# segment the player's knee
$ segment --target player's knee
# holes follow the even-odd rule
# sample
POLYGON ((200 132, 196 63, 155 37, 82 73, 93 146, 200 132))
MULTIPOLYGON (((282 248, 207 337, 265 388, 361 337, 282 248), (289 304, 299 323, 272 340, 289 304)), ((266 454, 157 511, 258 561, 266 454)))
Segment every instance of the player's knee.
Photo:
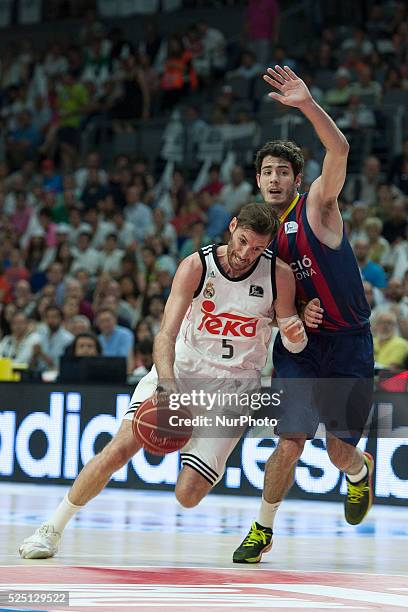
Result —
POLYGON ((293 463, 297 461, 302 454, 305 442, 305 438, 281 438, 279 442, 279 447, 280 451, 288 462, 293 463))
POLYGON ((176 486, 175 493, 177 501, 185 508, 192 508, 198 505, 202 498, 203 498, 203 494, 198 490, 191 486, 186 486, 182 485, 180 486, 176 486))
POLYGON ((103 462, 107 464, 115 471, 119 469, 125 465, 130 459, 129 454, 128 448, 124 445, 115 444, 106 446, 100 453, 100 458, 103 462))

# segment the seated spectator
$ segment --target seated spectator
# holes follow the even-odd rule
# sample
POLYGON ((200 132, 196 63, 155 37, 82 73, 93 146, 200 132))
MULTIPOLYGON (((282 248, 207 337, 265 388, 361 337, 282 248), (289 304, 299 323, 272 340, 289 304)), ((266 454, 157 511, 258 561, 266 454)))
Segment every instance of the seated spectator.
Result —
POLYGON ((199 194, 198 198, 201 209, 206 213, 207 220, 206 233, 210 241, 219 238, 228 227, 231 217, 224 205, 220 203, 216 197, 211 196, 208 191, 203 191, 199 194))
POLYGON ((94 317, 94 313, 91 302, 84 297, 84 288, 81 283, 77 278, 67 278, 64 284, 64 299, 71 298, 76 299, 79 303, 79 310, 80 314, 85 316, 91 323, 94 317))
POLYGON ((100 343, 98 339, 93 333, 89 332, 83 332, 78 334, 77 334, 71 346, 71 354, 76 357, 85 357, 101 355, 102 353, 102 349, 100 343))
POLYGON ((368 239, 363 237, 354 241, 353 245, 353 249, 363 279, 370 282, 375 287, 382 289, 388 284, 384 270, 380 265, 369 260, 368 254, 369 252, 369 244, 368 239))
POLYGON ((143 202, 143 189, 132 184, 126 191, 126 206, 124 210, 125 219, 133 224, 134 238, 143 243, 145 235, 151 234, 153 230, 152 210, 143 202))
POLYGON ((9 132, 7 140, 7 153, 11 166, 15 168, 19 168, 24 160, 29 159, 34 159, 37 155, 37 149, 42 140, 42 134, 34 127, 32 114, 30 110, 25 109, 18 116, 16 128, 9 132))
POLYGON ((63 242, 56 248, 55 258, 55 262, 61 264, 63 271, 64 276, 70 273, 70 272, 74 258, 71 247, 68 242, 63 242))
POLYGON ((43 186, 45 189, 54 191, 57 193, 63 193, 63 181, 61 175, 55 171, 55 165, 53 159, 44 159, 41 164, 41 174, 43 178, 43 186))
POLYGON ((94 276, 101 269, 102 263, 102 258, 101 253, 92 247, 90 245, 92 237, 90 229, 84 228, 79 232, 77 247, 73 247, 72 251, 74 256, 74 261, 71 268, 71 273, 75 273, 79 269, 83 268, 89 271, 90 274, 94 276))
POLYGON ((80 201, 84 204, 86 209, 93 207, 96 207, 99 201, 104 199, 108 195, 108 190, 107 186, 103 183, 97 168, 92 168, 88 171, 85 185, 80 197, 80 201))
POLYGON ((390 278, 388 282, 387 286, 384 290, 384 302, 382 303, 374 309, 373 316, 381 312, 391 312, 396 315, 398 326, 398 335, 400 335, 406 339, 408 339, 408 303, 404 299, 404 289, 403 282, 397 278, 390 278))
POLYGON ((172 109, 180 100, 190 92, 195 91, 198 86, 198 81, 196 72, 193 65, 191 51, 185 49, 181 38, 177 35, 170 35, 168 42, 168 47, 167 58, 164 64, 163 72, 161 82, 161 89, 163 93, 162 102, 162 109, 167 111, 172 109))
POLYGON ((89 320, 86 316, 82 315, 73 316, 66 326, 66 328, 72 335, 76 337, 80 334, 86 333, 91 331, 91 324, 89 320))
POLYGON ((191 227, 190 232, 190 237, 185 240, 180 250, 180 258, 184 259, 184 258, 200 249, 202 247, 209 244, 211 241, 210 237, 206 234, 205 227, 205 223, 200 220, 194 222, 191 227))
POLYGON ((13 248, 10 253, 9 258, 9 264, 5 266, 5 276, 7 281, 13 290, 18 280, 29 280, 30 275, 25 265, 21 254, 19 248, 13 248))
POLYGON ((30 284, 25 280, 21 280, 16 283, 14 289, 13 296, 13 302, 16 306, 18 310, 24 312, 27 316, 31 316, 34 310, 35 306, 34 297, 31 291, 30 284))
POLYGON ((152 341, 154 337, 152 328, 148 320, 142 318, 137 324, 134 329, 135 344, 140 344, 144 340, 148 339, 152 341))
POLYGON ((64 169, 72 169, 75 165, 75 160, 78 154, 80 139, 80 126, 89 102, 89 96, 86 88, 83 83, 77 80, 72 71, 67 71, 62 77, 62 85, 58 94, 58 101, 59 127, 57 134, 57 142, 60 148, 61 161, 64 169))
POLYGON ((99 339, 102 349, 102 354, 107 356, 120 357, 126 357, 129 361, 133 348, 134 340, 133 333, 128 329, 117 324, 117 316, 112 310, 104 308, 97 312, 96 322, 100 332, 99 339))
POLYGON ((406 195, 408 195, 408 138, 403 141, 402 153, 393 158, 392 162, 391 167, 388 174, 387 181, 389 183, 391 183, 397 187, 406 195))
POLYGON ((378 106, 380 103, 382 95, 382 88, 380 83, 376 80, 372 80, 372 69, 367 65, 362 65, 358 71, 357 82, 353 83, 350 88, 353 95, 355 95, 364 100, 368 100, 367 104, 374 106, 378 106))
POLYGON ((45 326, 39 330, 40 338, 39 343, 34 346, 33 356, 31 364, 34 368, 41 371, 46 370, 54 370, 58 369, 59 359, 73 339, 73 335, 62 326, 63 316, 61 309, 54 305, 49 305, 45 310, 45 314, 44 318, 45 326))
POLYGON ((397 199, 392 202, 389 217, 384 223, 383 230, 383 236, 389 242, 391 246, 395 243, 403 239, 404 241, 407 230, 408 223, 406 202, 402 199, 397 199))
POLYGON ((79 304, 79 300, 74 297, 65 297, 61 308, 63 316, 63 326, 66 330, 68 327, 70 322, 74 316, 78 316, 80 313, 79 304))
POLYGON ((4 272, 4 268, 2 263, 0 260, 0 303, 5 304, 9 302, 12 298, 12 288, 4 272))
POLYGON ((350 220, 351 228, 348 234, 349 240, 352 242, 360 238, 366 238, 367 236, 364 225, 369 213, 369 208, 364 202, 358 201, 352 204, 350 214, 350 220))
POLYGON ((135 251, 137 244, 136 237, 135 239, 134 225, 129 221, 125 220, 124 212, 120 208, 115 208, 112 220, 112 224, 118 238, 118 244, 119 248, 130 251, 135 251))
POLYGON ((239 76, 250 80, 261 74, 263 72, 264 68, 257 60, 255 53, 249 49, 245 49, 241 55, 239 66, 235 69, 231 71, 226 74, 226 78, 239 76))
POLYGON ((215 77, 224 75, 227 61, 226 51, 226 43, 224 33, 220 30, 210 26, 206 21, 201 20, 196 24, 203 44, 205 57, 206 57, 212 73, 215 77))
POLYGON ((55 257, 55 248, 46 246, 45 235, 43 230, 39 229, 32 234, 28 243, 26 250, 26 254, 25 258, 31 277, 36 274, 44 275, 46 270, 52 265, 55 257))
POLYGON ((362 130, 376 127, 376 118, 373 110, 361 102, 360 96, 351 93, 347 104, 343 112, 337 117, 336 122, 337 126, 348 136, 349 134, 352 138, 358 132, 362 130))
POLYGON ((250 197, 252 193, 252 187, 250 183, 245 180, 244 170, 243 170, 242 166, 237 165, 232 168, 230 175, 230 182, 224 186, 220 194, 220 201, 225 207, 231 216, 233 216, 241 206, 249 202, 250 197))
POLYGON ((343 67, 340 67, 335 74, 335 86, 327 91, 324 100, 324 104, 330 107, 335 107, 344 106, 348 104, 350 98, 351 92, 350 80, 351 76, 349 70, 343 67))
POLYGON ((137 321, 141 312, 141 294, 139 290, 138 285, 136 281, 133 276, 128 275, 124 275, 119 278, 120 292, 121 300, 127 302, 131 307, 135 314, 134 317, 137 321))
POLYGON ((15 194, 15 201, 14 212, 11 217, 12 222, 16 231, 18 238, 22 237, 28 229, 31 218, 34 213, 33 207, 29 206, 27 201, 26 192, 22 191, 16 191, 15 194))
POLYGON ((113 129, 118 132, 123 131, 131 132, 135 128, 132 124, 135 120, 142 119, 148 119, 150 112, 150 95, 144 72, 141 67, 135 54, 130 54, 129 56, 121 59, 121 66, 117 73, 117 77, 121 86, 121 96, 110 110, 110 115, 113 120, 113 129))
POLYGON ((131 372, 131 381, 135 382, 144 376, 149 372, 153 365, 153 339, 144 339, 139 343, 135 345, 134 350, 134 355, 133 368, 131 372))
POLYGON ((361 173, 347 180, 344 191, 344 196, 348 202, 362 201, 369 206, 375 205, 377 202, 377 191, 379 187, 383 182, 383 177, 381 171, 381 167, 380 160, 374 156, 370 156, 364 159, 362 171, 361 173))
POLYGON ((408 356, 408 341, 402 338, 397 335, 397 317, 393 312, 379 313, 375 319, 373 327, 374 335, 374 354, 376 363, 381 366, 392 369, 402 369, 408 356))
POLYGON ((81 167, 76 171, 74 175, 75 185, 77 189, 80 193, 84 190, 88 180, 90 174, 95 170, 99 181, 99 185, 107 185, 108 180, 108 176, 106 171, 101 166, 100 154, 96 151, 92 151, 86 155, 85 165, 81 167))
POLYGON ((40 339, 39 335, 34 331, 26 314, 22 311, 16 311, 12 316, 10 320, 10 325, 11 331, 10 335, 5 335, 0 342, 0 357, 6 358, 10 358, 13 362, 18 363, 30 364, 33 356, 34 347, 39 343, 40 339))
POLYGON ((222 190, 225 184, 221 181, 220 174, 221 169, 219 164, 214 163, 210 167, 208 171, 208 179, 205 184, 201 189, 201 191, 206 192, 213 196, 218 196, 222 190))
POLYGON ((368 239, 370 247, 369 248, 369 259, 377 264, 384 265, 389 254, 390 250, 390 246, 387 240, 382 235, 383 224, 380 218, 376 217, 367 217, 363 223, 363 227, 368 239))
POLYGON ((114 277, 119 277, 121 270, 121 263, 125 253, 125 251, 118 248, 118 244, 117 235, 113 232, 108 234, 107 234, 103 248, 101 249, 102 261, 102 271, 110 273, 114 277))
POLYGON ((154 337, 158 332, 160 328, 165 306, 165 301, 162 295, 156 294, 151 296, 148 300, 147 305, 147 313, 146 320, 152 328, 153 333, 154 337))

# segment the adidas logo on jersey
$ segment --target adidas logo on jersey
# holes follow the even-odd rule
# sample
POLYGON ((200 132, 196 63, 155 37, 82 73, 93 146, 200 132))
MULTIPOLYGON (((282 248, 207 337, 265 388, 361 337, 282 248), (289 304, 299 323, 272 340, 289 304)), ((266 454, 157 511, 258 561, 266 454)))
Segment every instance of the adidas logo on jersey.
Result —
POLYGON ((249 296, 260 297, 261 299, 264 295, 264 292, 263 287, 255 285, 250 285, 249 294, 249 296))

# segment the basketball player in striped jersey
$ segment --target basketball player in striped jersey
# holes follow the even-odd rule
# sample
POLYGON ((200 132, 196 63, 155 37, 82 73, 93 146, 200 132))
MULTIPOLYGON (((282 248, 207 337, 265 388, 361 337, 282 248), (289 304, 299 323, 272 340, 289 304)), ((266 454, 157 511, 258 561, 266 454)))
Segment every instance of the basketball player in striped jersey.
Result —
POLYGON ((326 425, 326 448, 331 462, 345 474, 348 492, 345 502, 345 519, 354 526, 362 521, 372 504, 372 486, 373 458, 356 447, 362 435, 372 403, 374 361, 372 339, 369 322, 370 310, 366 300, 358 266, 344 230, 337 199, 344 184, 349 146, 346 139, 329 116, 314 100, 304 82, 287 66, 267 69, 264 80, 278 91, 268 94, 278 102, 299 109, 312 124, 325 150, 322 173, 312 184, 308 193, 299 194, 304 160, 300 149, 294 142, 278 141, 268 142, 258 153, 255 161, 257 182, 264 200, 279 216, 281 225, 271 247, 277 256, 289 264, 295 274, 297 297, 305 303, 311 301, 314 319, 310 326, 309 341, 305 349, 297 355, 289 353, 278 337, 275 342, 273 356, 277 378, 284 379, 287 404, 277 429, 280 438, 277 447, 266 464, 263 495, 259 514, 248 535, 234 553, 233 560, 238 563, 255 563, 260 561, 262 554, 271 548, 274 518, 277 510, 293 482, 295 466, 303 450, 305 440, 313 438, 320 421, 326 425))
MULTIPOLYGON (((57 552, 62 532, 71 517, 104 488, 113 474, 130 460, 140 447, 132 434, 132 417, 138 406, 157 391, 161 397, 178 390, 184 379, 205 379, 217 389, 230 391, 237 381, 260 387, 260 372, 265 365, 273 320, 276 319, 288 351, 301 351, 308 344, 302 321, 298 317, 295 305, 295 281, 290 267, 275 257, 267 247, 276 235, 279 225, 278 217, 268 204, 247 204, 230 223, 230 238, 228 245, 204 247, 181 262, 174 278, 170 295, 167 301, 161 327, 154 343, 154 368, 138 383, 118 433, 106 447, 85 466, 52 517, 23 542, 19 550, 23 558, 45 558, 53 556, 57 552)), ((207 494, 223 475, 226 461, 242 434, 243 430, 233 435, 222 437, 193 437, 181 451, 182 467, 175 489, 177 499, 184 507, 193 507, 207 494)))

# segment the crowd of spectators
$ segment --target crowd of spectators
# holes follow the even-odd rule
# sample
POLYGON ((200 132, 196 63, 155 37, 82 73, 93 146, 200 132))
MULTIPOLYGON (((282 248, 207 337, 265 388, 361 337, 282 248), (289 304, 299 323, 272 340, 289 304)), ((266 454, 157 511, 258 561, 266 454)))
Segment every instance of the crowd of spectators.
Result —
MULTIPOLYGON (((262 0, 267 21, 258 19, 259 0, 249 0, 241 38, 230 42, 221 30, 201 21, 164 36, 152 19, 146 22, 144 40, 126 40, 119 28, 110 29, 91 13, 87 16, 76 44, 66 47, 55 41, 41 54, 27 39, 9 46, 2 55, 0 69, 0 93, 3 146, 0 157, 0 356, 28 365, 37 374, 57 370, 60 357, 69 350, 78 336, 86 346, 96 333, 98 354, 126 357, 129 375, 140 377, 151 367, 153 338, 158 329, 178 261, 209 242, 226 241, 229 221, 242 204, 258 197, 251 161, 259 139, 265 105, 282 123, 286 110, 256 94, 265 63, 286 63, 304 77, 317 100, 331 111, 356 150, 360 131, 381 128, 387 92, 408 92, 408 12, 404 2, 374 4, 364 28, 322 25, 320 36, 303 47, 286 49, 279 28, 279 8, 277 0, 262 0), (166 116, 168 121, 156 160, 120 152, 111 159, 100 159, 98 134, 108 126, 112 134, 137 132, 141 124, 148 126, 152 116, 166 116), (249 155, 240 157, 233 147, 219 158, 210 147, 202 156, 199 148, 215 126, 225 139, 246 139, 249 155), (81 157, 81 135, 93 124, 95 147, 81 157), (175 161, 166 152, 180 139, 185 156, 175 161), (236 93, 236 81, 247 80, 246 99, 236 93), (210 104, 205 108, 198 103, 197 93, 210 104)), ((339 205, 363 277, 366 294, 372 309, 377 363, 388 368, 408 368, 408 132, 400 150, 377 147, 376 138, 356 171, 348 176, 339 205)), ((320 173, 320 155, 305 145, 304 189, 320 173)))

